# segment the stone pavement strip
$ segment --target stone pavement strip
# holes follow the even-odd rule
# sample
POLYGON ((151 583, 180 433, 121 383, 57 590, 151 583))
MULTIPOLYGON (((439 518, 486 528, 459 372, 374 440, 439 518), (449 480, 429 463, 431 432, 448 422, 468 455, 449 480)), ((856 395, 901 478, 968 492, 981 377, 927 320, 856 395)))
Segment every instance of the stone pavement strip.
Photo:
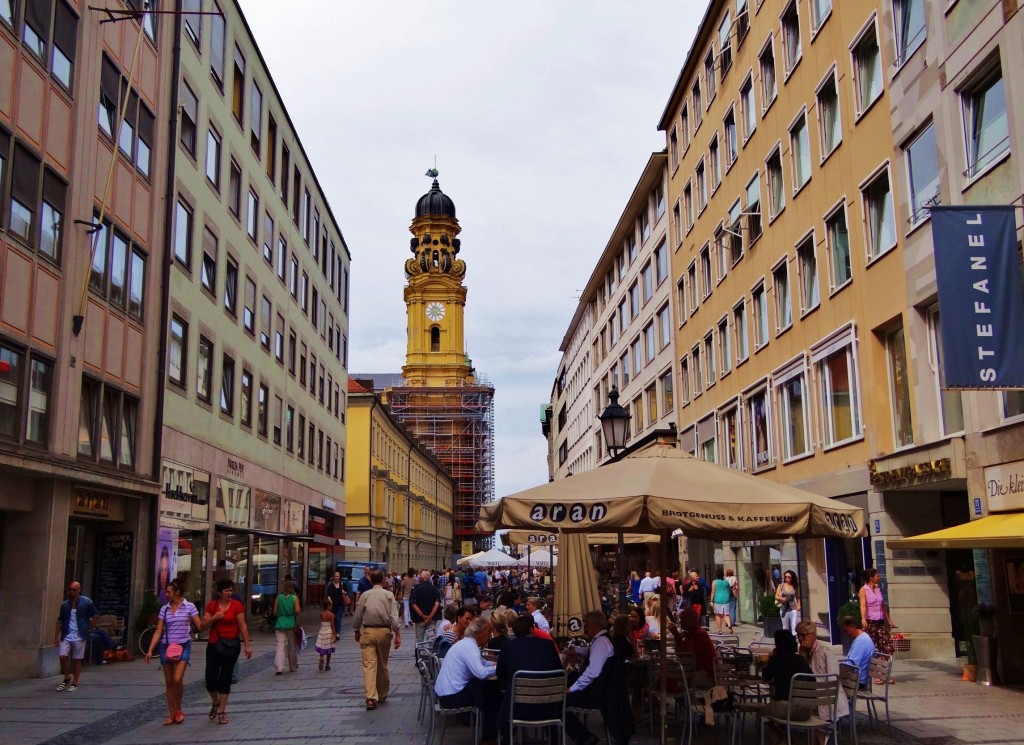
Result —
MULTIPOLYGON (((57 693, 60 677, 0 682, 0 745, 88 745, 103 743, 126 745, 173 743, 254 743, 284 745, 391 743, 398 745, 423 745, 427 728, 416 720, 420 681, 412 663, 413 633, 403 634, 403 647, 391 656, 392 690, 389 700, 374 712, 365 711, 359 654, 350 630, 345 629, 330 672, 318 672, 317 657, 311 648, 302 654, 297 672, 274 676, 272 634, 255 634, 253 659, 243 663, 228 706, 230 724, 222 726, 206 718, 210 705, 203 681, 205 646, 198 644, 186 677, 185 724, 165 727, 161 724, 166 714, 162 677, 156 664, 146 665, 143 661, 86 667, 76 693, 57 693)), ((1024 744, 1024 690, 1007 687, 989 688, 960 681, 958 668, 951 663, 898 661, 895 673, 898 683, 891 687, 892 739, 884 726, 872 732, 862 712, 857 723, 860 745, 960 745, 968 742, 983 745, 1024 744)), ((474 745, 468 726, 450 724, 443 745, 474 745)), ((725 732, 702 727, 697 744, 729 739, 725 732)), ((659 738, 642 725, 632 741, 637 745, 653 745, 659 738)), ((750 721, 743 733, 743 743, 758 742, 750 721)), ((752 636, 754 626, 738 627, 744 642, 752 636)), ((673 728, 671 742, 679 742, 679 732, 673 728)), ((844 731, 843 742, 851 741, 844 731)))

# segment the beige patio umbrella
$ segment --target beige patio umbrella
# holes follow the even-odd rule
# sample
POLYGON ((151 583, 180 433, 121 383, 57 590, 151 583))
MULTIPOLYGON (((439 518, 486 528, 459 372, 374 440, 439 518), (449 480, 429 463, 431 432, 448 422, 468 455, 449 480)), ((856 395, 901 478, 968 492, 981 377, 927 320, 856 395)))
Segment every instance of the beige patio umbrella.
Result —
POLYGON ((583 634, 583 618, 588 611, 601 609, 601 603, 587 536, 581 533, 559 535, 559 565, 555 583, 554 606, 552 633, 556 638, 565 637, 575 637, 583 634))
MULTIPOLYGON (((512 530, 502 534, 502 542, 508 546, 532 546, 559 545, 558 534, 553 533, 523 530, 512 530)), ((617 533, 593 533, 587 534, 587 544, 592 545, 614 545, 618 543, 619 537, 617 533)), ((623 544, 642 544, 659 542, 662 537, 658 534, 636 534, 628 533, 623 535, 623 544)))

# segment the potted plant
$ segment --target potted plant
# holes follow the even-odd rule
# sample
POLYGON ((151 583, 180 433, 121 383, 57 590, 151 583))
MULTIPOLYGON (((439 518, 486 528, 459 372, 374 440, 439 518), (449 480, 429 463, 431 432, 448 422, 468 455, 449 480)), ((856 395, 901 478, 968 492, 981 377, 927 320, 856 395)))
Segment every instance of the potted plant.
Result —
POLYGON ((977 677, 976 682, 983 685, 995 685, 999 683, 996 662, 998 655, 998 650, 996 634, 996 620, 998 613, 998 608, 992 602, 982 601, 975 608, 977 634, 972 636, 972 651, 976 658, 977 670, 977 677))
POLYGON ((766 593, 761 597, 759 605, 759 614, 763 624, 763 633, 765 638, 771 638, 777 630, 781 629, 782 625, 779 608, 776 602, 774 595, 766 593))
MULTIPOLYGON (((840 606, 836 618, 836 624, 838 627, 844 617, 849 616, 859 620, 861 617, 861 611, 858 599, 853 598, 840 606)), ((841 642, 844 655, 848 654, 852 641, 845 635, 840 632, 841 642)))
POLYGON ((150 626, 155 625, 160 608, 160 604, 155 593, 151 590, 147 590, 144 594, 142 602, 137 612, 134 626, 136 633, 140 633, 150 626))

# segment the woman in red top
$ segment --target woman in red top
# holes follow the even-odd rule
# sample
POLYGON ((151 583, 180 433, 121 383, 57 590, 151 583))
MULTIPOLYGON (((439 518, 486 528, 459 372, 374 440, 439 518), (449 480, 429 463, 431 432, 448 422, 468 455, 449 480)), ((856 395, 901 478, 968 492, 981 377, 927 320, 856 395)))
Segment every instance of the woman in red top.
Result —
POLYGON ((649 626, 642 612, 639 608, 635 607, 630 609, 629 618, 630 618, 631 640, 636 653, 641 654, 645 651, 644 642, 649 635, 649 626))
POLYGON ((242 603, 233 598, 234 583, 229 579, 222 579, 217 584, 218 598, 207 605, 204 625, 211 625, 206 656, 206 687, 211 697, 212 704, 209 714, 209 720, 218 719, 220 724, 228 724, 226 710, 234 667, 241 652, 242 642, 247 660, 252 657, 252 651, 242 603))

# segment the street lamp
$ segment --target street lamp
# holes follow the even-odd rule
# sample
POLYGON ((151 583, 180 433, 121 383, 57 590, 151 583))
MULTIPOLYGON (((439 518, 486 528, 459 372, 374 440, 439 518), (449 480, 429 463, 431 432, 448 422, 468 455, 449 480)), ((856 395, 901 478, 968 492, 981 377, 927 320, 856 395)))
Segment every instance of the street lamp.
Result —
MULTIPOLYGON (((609 391, 609 402, 605 409, 599 416, 605 443, 612 455, 611 462, 616 462, 625 446, 631 415, 618 402, 619 394, 616 386, 609 391)), ((626 609, 627 578, 625 570, 624 540, 621 531, 618 536, 618 559, 620 576, 619 589, 619 605, 621 611, 626 609)))

